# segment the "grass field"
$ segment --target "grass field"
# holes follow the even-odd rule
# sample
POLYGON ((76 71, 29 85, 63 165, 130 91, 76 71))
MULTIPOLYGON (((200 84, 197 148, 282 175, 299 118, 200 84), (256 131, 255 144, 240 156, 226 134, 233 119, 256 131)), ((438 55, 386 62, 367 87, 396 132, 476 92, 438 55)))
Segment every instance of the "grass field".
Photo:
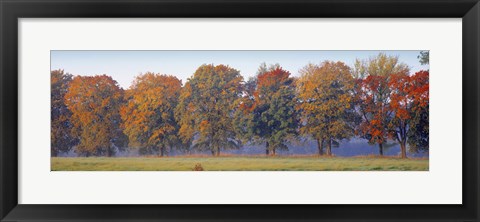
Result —
POLYGON ((236 156, 228 156, 224 157, 165 157, 161 158, 151 157, 107 158, 96 157, 84 158, 51 157, 51 170, 54 171, 192 171, 198 163, 206 171, 428 171, 429 167, 429 163, 428 159, 402 159, 390 157, 390 158, 385 157, 381 158, 377 157, 352 157, 348 158, 334 157, 316 157, 312 156, 292 157, 236 156))

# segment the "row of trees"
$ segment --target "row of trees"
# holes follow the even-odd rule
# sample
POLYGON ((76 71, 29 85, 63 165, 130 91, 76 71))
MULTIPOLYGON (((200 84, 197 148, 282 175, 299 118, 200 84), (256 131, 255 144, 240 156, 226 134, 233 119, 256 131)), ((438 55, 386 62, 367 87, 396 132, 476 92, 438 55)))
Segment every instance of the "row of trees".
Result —
POLYGON ((320 64, 310 64, 301 69, 299 78, 295 78, 278 64, 269 66, 262 64, 259 68, 256 76, 245 81, 238 70, 224 65, 201 65, 183 87, 181 80, 173 76, 151 73, 137 76, 130 88, 124 91, 110 76, 73 76, 61 70, 51 71, 52 97, 52 139, 51 147, 53 157, 74 147, 77 154, 86 156, 95 155, 113 156, 115 151, 127 147, 138 148, 141 154, 157 154, 162 156, 174 149, 188 153, 194 150, 210 151, 216 157, 224 149, 237 149, 246 143, 264 144, 266 155, 275 155, 277 150, 287 149, 287 142, 301 138, 311 138, 317 141, 319 155, 332 155, 332 145, 355 136, 365 138, 370 144, 378 144, 379 154, 383 156, 383 147, 387 140, 393 140, 400 144, 402 158, 406 158, 407 145, 414 151, 428 149, 429 71, 421 71, 410 75, 409 67, 398 61, 398 57, 380 54, 376 57, 366 60, 357 60, 353 68, 341 62, 326 61, 320 64))

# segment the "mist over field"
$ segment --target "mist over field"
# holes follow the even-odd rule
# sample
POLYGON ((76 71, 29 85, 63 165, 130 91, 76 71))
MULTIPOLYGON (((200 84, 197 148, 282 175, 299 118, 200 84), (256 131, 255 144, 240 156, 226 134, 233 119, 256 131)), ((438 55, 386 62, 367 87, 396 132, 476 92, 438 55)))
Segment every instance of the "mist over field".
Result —
MULTIPOLYGON (((372 145, 367 143, 365 139, 354 138, 349 140, 343 140, 338 147, 334 146, 332 150, 334 156, 343 157, 365 156, 370 155, 378 155, 378 145, 374 144, 372 145)), ((318 152, 316 141, 308 140, 303 142, 297 142, 288 144, 289 151, 279 150, 278 154, 283 156, 296 155, 316 155, 318 152)), ((259 145, 254 145, 248 144, 236 150, 226 150, 222 153, 229 155, 265 155, 265 144, 259 145)), ((400 145, 393 143, 388 143, 384 148, 384 156, 398 156, 400 153, 400 145)), ((143 156, 138 153, 138 149, 127 149, 127 151, 117 151, 116 156, 119 157, 136 157, 143 156)), ((418 158, 428 158, 430 153, 421 151, 417 152, 412 152, 408 151, 407 153, 409 157, 418 158)), ((67 153, 63 153, 58 157, 76 157, 78 156, 73 150, 67 153)), ((186 153, 180 152, 174 150, 168 152, 168 156, 177 156, 186 155, 186 153)), ((193 151, 192 154, 200 154, 209 155, 210 151, 193 151)))

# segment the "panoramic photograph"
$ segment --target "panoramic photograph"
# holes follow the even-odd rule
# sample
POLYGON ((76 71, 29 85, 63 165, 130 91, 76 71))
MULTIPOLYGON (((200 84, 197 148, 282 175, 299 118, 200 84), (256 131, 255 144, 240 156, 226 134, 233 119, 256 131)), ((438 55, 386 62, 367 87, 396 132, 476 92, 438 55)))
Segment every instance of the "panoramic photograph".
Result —
POLYGON ((349 51, 301 50, 120 50, 51 50, 51 160, 51 171, 429 171, 429 50, 355 50, 349 51))

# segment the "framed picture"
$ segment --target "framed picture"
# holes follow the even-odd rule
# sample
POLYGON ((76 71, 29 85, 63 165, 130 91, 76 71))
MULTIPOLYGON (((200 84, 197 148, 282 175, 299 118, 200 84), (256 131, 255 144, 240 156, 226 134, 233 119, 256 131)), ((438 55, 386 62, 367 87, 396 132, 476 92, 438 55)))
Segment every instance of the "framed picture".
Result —
POLYGON ((1 1, 1 109, 0 113, 1 221, 46 221, 147 220, 170 221, 182 220, 227 221, 291 220, 340 221, 380 220, 391 221, 478 221, 479 209, 478 75, 480 6, 476 0, 458 1, 431 0, 401 1, 388 0, 380 1, 203 1, 96 1, 80 0, 48 1, 1 1))

